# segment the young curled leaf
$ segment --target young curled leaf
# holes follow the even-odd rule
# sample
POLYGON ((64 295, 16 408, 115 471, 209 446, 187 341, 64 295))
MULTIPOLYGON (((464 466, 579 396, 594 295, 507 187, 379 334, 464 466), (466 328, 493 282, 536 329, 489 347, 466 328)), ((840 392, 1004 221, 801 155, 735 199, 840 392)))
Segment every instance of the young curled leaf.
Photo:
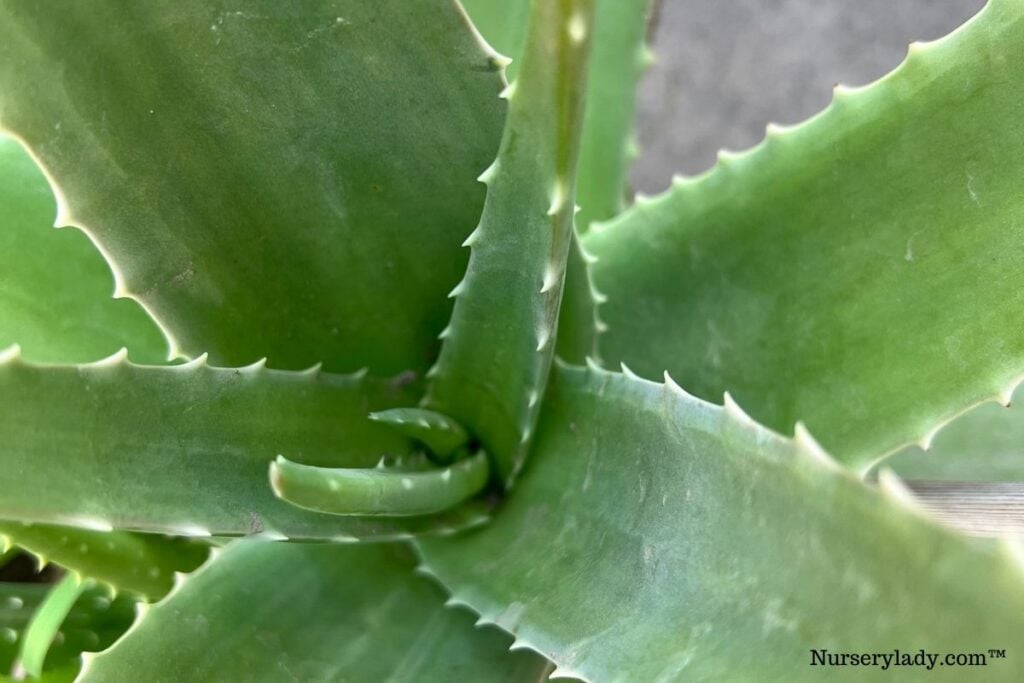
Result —
POLYGON ((385 467, 369 469, 315 467, 292 462, 279 455, 270 468, 270 481, 276 496, 299 507, 325 513, 350 516, 405 516, 426 515, 443 511, 464 502, 483 489, 489 478, 487 455, 482 452, 445 468, 421 471, 396 470, 385 467))

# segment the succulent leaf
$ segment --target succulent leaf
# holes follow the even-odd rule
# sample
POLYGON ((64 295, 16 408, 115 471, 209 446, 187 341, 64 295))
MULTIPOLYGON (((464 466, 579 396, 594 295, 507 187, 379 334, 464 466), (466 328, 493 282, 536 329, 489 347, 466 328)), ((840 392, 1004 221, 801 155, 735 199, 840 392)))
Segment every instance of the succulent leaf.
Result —
POLYGON ((389 425, 398 432, 423 444, 434 457, 441 462, 450 462, 469 442, 469 437, 464 428, 449 417, 438 412, 417 408, 397 408, 369 414, 370 419, 389 425))
POLYGON ((127 591, 150 600, 159 598, 172 588, 174 573, 192 571, 201 564, 207 553, 207 547, 194 542, 126 532, 104 531, 39 524, 0 521, 0 535, 46 562, 53 562, 71 571, 108 584, 120 591, 127 591))
POLYGON ((599 259, 591 268, 598 288, 609 297, 600 312, 610 328, 599 342, 604 361, 625 362, 644 377, 657 377, 666 368, 691 392, 712 400, 728 390, 768 427, 788 432, 801 419, 842 462, 863 469, 880 456, 927 437, 937 425, 1014 385, 1024 364, 1024 338, 1010 321, 1024 314, 1024 234, 1019 187, 1024 169, 1024 128, 1020 126, 1019 94, 1024 84, 1024 2, 994 0, 979 15, 943 40, 912 45, 905 63, 876 83, 859 89, 837 88, 831 105, 821 114, 794 128, 770 128, 764 142, 750 152, 722 157, 714 169, 698 177, 679 180, 669 192, 588 233, 584 246, 599 259))
MULTIPOLYGON (((581 209, 576 219, 576 228, 584 233, 592 221, 610 219, 624 209, 628 167, 631 156, 636 87, 650 59, 645 41, 652 0, 595 0, 594 36, 582 131, 576 198, 581 209)), ((506 70, 509 81, 514 80, 518 72, 527 24, 529 0, 464 0, 464 5, 473 21, 490 45, 513 60, 506 70)))
POLYGON ((379 375, 426 369, 437 353, 437 336, 452 310, 445 296, 465 269, 466 253, 459 248, 479 214, 484 192, 472 181, 496 153, 503 111, 499 66, 479 47, 453 2, 368 3, 357 0, 320 0, 300 3, 182 0, 158 5, 106 0, 65 7, 57 14, 37 3, 0 2, 0 125, 21 137, 57 183, 61 222, 84 228, 112 261, 119 295, 139 299, 172 335, 173 350, 193 358, 207 351, 215 364, 239 366, 267 356, 272 367, 300 369, 321 361, 332 372, 366 368, 379 375))
MULTIPOLYGON (((107 590, 93 587, 86 588, 63 621, 59 634, 47 653, 42 676, 47 680, 53 674, 66 673, 69 681, 77 672, 79 655, 86 651, 94 652, 107 648, 119 637, 132 622, 135 602, 124 595, 111 598, 107 590)), ((39 607, 44 603, 52 587, 48 584, 0 582, 0 673, 13 672, 17 655, 24 641, 26 628, 39 607)))
POLYGON ((167 346, 158 327, 133 300, 111 300, 114 283, 109 267, 86 236, 76 230, 53 230, 57 209, 56 201, 45 177, 28 153, 11 137, 0 135, 0 349, 19 342, 26 358, 36 361, 63 362, 84 362, 108 356, 123 347, 129 348, 131 357, 138 362, 160 363, 167 359, 167 346))
POLYGON ((75 572, 70 572, 54 585, 33 615, 25 630, 22 640, 18 661, 21 668, 32 677, 37 678, 41 676, 47 653, 65 619, 88 585, 88 581, 75 572))
POLYGON ((488 482, 489 468, 486 454, 480 452, 449 466, 413 471, 383 467, 365 468, 328 468, 303 465, 278 457, 270 467, 270 480, 275 493, 281 499, 305 509, 337 515, 398 517, 435 514, 459 505, 481 491, 488 482))
POLYGON ((479 225, 465 242, 472 250, 465 277, 452 293, 456 302, 450 323, 440 336, 444 341, 438 361, 429 373, 431 380, 424 406, 451 416, 466 427, 494 459, 497 480, 509 484, 524 460, 553 357, 567 261, 572 247, 575 176, 592 19, 592 0, 534 1, 521 71, 505 92, 509 105, 503 139, 496 159, 480 178, 489 187, 479 225))
POLYGON ((404 454, 412 448, 408 440, 367 418, 368 412, 413 403, 405 384, 355 375, 269 370, 259 365, 238 369, 212 368, 201 359, 187 365, 162 367, 137 366, 119 358, 86 366, 39 366, 12 357, 0 365, 0 433, 5 434, 0 464, 7 478, 0 494, 0 519, 37 522, 106 530, 135 530, 186 536, 263 534, 274 538, 345 539, 398 536, 433 529, 449 529, 483 520, 483 512, 475 502, 430 519, 347 519, 300 510, 275 498, 267 481, 268 466, 281 453, 298 462, 324 467, 372 467, 385 454, 404 454))
POLYGON ((113 648, 90 661, 81 680, 150 680, 157 676, 173 680, 215 680, 276 681, 284 678, 308 681, 507 681, 542 680, 551 665, 533 652, 507 652, 512 639, 494 628, 476 629, 468 612, 446 608, 440 591, 412 573, 410 553, 401 545, 336 546, 319 544, 276 544, 254 541, 236 541, 152 609, 113 648), (196 638, 196 625, 201 623, 203 637, 196 638))
MULTIPOLYGON (((517 643, 545 653, 559 666, 557 671, 589 680, 818 680, 821 671, 804 665, 811 648, 850 648, 872 652, 900 648, 940 652, 983 651, 996 641, 1009 651, 1024 648, 1024 565, 1011 546, 965 538, 924 519, 893 484, 878 490, 832 464, 805 432, 800 440, 789 440, 753 423, 731 400, 722 408, 687 395, 671 381, 658 385, 621 374, 562 367, 554 372, 532 457, 518 485, 489 526, 462 536, 418 542, 426 571, 437 576, 458 600, 517 636, 517 643)), ((1014 680, 1020 673, 1010 662, 985 669, 995 680, 1014 680)))

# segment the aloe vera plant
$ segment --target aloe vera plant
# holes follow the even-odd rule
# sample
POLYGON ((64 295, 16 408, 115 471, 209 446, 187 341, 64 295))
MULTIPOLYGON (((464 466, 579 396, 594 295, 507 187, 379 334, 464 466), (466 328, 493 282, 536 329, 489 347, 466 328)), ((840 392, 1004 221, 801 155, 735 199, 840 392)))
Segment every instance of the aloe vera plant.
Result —
MULTIPOLYGON (((0 468, 0 532, 6 544, 64 569, 53 586, 0 581, 0 672, 56 680, 181 680, 522 681, 819 680, 826 672, 811 653, 983 654, 986 680, 1019 680, 1024 670, 1024 551, 1018 538, 970 538, 935 519, 889 466, 914 475, 938 429, 978 403, 1009 400, 1024 374, 1023 271, 1024 2, 996 0, 948 38, 913 46, 899 68, 865 88, 838 88, 828 109, 797 127, 769 126, 763 142, 649 200, 627 201, 634 90, 646 63, 650 0, 200 1, 153 3, 103 0, 54 8, 24 0, 0 0, 0 468)), ((1005 440, 1021 429, 1019 413, 985 406, 936 438, 955 478, 1017 477, 1005 440)), ((895 674, 962 679, 967 669, 896 666, 895 674)))

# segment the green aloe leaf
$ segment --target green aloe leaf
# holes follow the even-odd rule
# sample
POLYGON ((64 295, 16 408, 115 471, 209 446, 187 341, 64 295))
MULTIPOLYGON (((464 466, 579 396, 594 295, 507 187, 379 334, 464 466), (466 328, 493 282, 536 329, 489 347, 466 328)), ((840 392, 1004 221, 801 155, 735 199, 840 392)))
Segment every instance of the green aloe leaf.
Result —
POLYGON ((207 555, 207 548, 200 544, 184 540, 123 532, 108 532, 58 526, 0 521, 0 536, 47 562, 53 562, 72 571, 148 599, 160 598, 172 588, 174 572, 189 572, 199 566, 207 555))
MULTIPOLYGON (((582 208, 575 221, 578 229, 584 232, 592 221, 612 218, 624 208, 628 166, 632 155, 632 139, 636 89, 641 75, 650 58, 644 42, 652 0, 595 0, 594 36, 582 131, 576 201, 582 208)), ((519 70, 528 17, 529 0, 465 0, 463 4, 483 37, 501 53, 513 59, 507 70, 508 80, 514 80, 519 70)))
MULTIPOLYGON (((887 477, 882 490, 869 486, 835 463, 802 429, 794 442, 753 423, 729 398, 724 408, 695 399, 670 382, 661 385, 605 371, 561 368, 553 375, 532 456, 515 491, 488 527, 457 537, 419 542, 426 570, 435 574, 459 601, 516 635, 519 645, 538 649, 558 664, 558 673, 594 680, 820 680, 825 670, 809 666, 810 650, 969 652, 997 648, 1024 652, 1024 553, 1019 546, 965 538, 921 518, 898 479, 887 477)), ((1021 671, 1010 661, 992 661, 985 674, 995 680, 1017 680, 1021 671)))
POLYGON ((167 346, 158 328, 140 307, 132 300, 112 300, 114 281, 109 267, 86 236, 78 231, 53 229, 57 208, 55 199, 44 175, 26 151, 12 138, 0 134, 0 349, 19 342, 26 358, 37 361, 66 362, 87 362, 108 356, 123 347, 128 347, 130 355, 135 361, 159 363, 167 359, 167 346))
POLYGON ((903 477, 912 479, 1001 482, 1024 482, 1024 395, 1018 390, 1011 405, 1004 406, 992 401, 976 407, 941 428, 926 451, 917 446, 911 446, 895 454, 885 461, 885 465, 903 477))
POLYGON ((83 681, 167 680, 300 681, 508 681, 543 680, 551 664, 531 652, 507 652, 512 639, 495 628, 476 629, 468 612, 446 608, 440 591, 412 573, 411 553, 402 545, 342 546, 241 541, 232 544, 158 605, 149 610, 119 643, 86 664, 83 681))
MULTIPOLYGON (((63 622, 45 660, 44 677, 65 672, 69 681, 78 669, 78 657, 82 652, 103 650, 110 646, 132 622, 135 614, 135 602, 124 595, 112 599, 105 589, 87 588, 72 607, 63 622)), ((43 604, 52 586, 45 584, 0 582, 0 679, 6 673, 13 671, 15 659, 22 645, 26 628, 39 607, 43 604)))
POLYGON ((1019 189, 1024 176, 1024 128, 1020 124, 1020 93, 1024 86, 1024 2, 994 0, 975 18, 942 41, 912 45, 905 63, 870 87, 837 89, 830 107, 792 130, 770 127, 765 141, 749 153, 722 155, 716 168, 698 178, 680 179, 669 192, 587 235, 584 246, 600 259, 592 267, 596 285, 610 299, 600 312, 610 329, 600 342, 603 360, 626 363, 642 376, 657 377, 666 368, 697 396, 715 400, 727 389, 767 426, 788 432, 799 419, 843 462, 859 468, 911 442, 927 442, 936 426, 969 406, 1007 391, 1024 368, 1024 339, 1014 321, 1024 315, 1024 203, 1019 189))
POLYGON ((257 365, 239 369, 211 368, 203 357, 187 365, 158 367, 136 366, 117 357, 91 365, 53 366, 29 364, 12 355, 0 365, 0 432, 5 440, 0 459, 6 486, 0 493, 0 519, 48 523, 102 530, 136 530, 188 536, 263 534, 274 537, 350 540, 366 536, 391 536, 433 529, 447 529, 482 520, 482 511, 475 502, 437 517, 421 519, 347 519, 300 510, 275 498, 268 481, 268 466, 278 454, 305 464, 327 467, 372 467, 385 455, 403 455, 412 447, 409 441, 366 417, 370 411, 411 404, 413 400, 403 382, 319 373, 269 370, 257 365))
POLYGON ((440 336, 444 341, 439 358, 428 374, 432 379, 423 405, 453 417, 473 434, 495 461, 497 479, 510 484, 525 456, 554 354, 567 263, 573 247, 574 189, 594 0, 533 1, 530 24, 521 70, 504 94, 510 105, 498 157, 480 178, 489 188, 479 225, 464 243, 472 249, 465 277, 450 294, 456 301, 451 321, 440 336))
POLYGON ((139 299, 171 333, 174 350, 193 357, 207 351, 217 364, 238 366, 267 356, 272 367, 298 369, 322 361, 328 370, 351 371, 366 365, 379 375, 425 369, 437 353, 437 337, 452 309, 445 296, 465 270, 466 253, 458 248, 479 215, 484 192, 474 179, 494 157, 502 119, 499 67, 478 45, 453 2, 434 0, 413 3, 322 0, 298 3, 188 0, 157 4, 110 0, 68 5, 57 12, 40 4, 6 0, 0 4, 0 125, 22 137, 59 185, 61 195, 59 223, 83 227, 112 260, 119 295, 139 299))
POLYGON ((44 600, 36 610, 26 628, 22 640, 18 662, 22 669, 31 676, 37 678, 41 676, 47 653, 55 639, 59 630, 72 608, 88 585, 87 580, 77 573, 73 572, 65 575, 58 583, 54 584, 44 600))
POLYGON ((488 482, 489 466, 486 454, 479 452, 447 467, 432 467, 416 471, 409 471, 403 468, 376 467, 359 469, 346 467, 338 468, 315 467, 291 462, 279 456, 270 467, 270 480, 276 496, 302 508, 338 515, 403 517, 438 513, 462 503, 481 491, 488 482))

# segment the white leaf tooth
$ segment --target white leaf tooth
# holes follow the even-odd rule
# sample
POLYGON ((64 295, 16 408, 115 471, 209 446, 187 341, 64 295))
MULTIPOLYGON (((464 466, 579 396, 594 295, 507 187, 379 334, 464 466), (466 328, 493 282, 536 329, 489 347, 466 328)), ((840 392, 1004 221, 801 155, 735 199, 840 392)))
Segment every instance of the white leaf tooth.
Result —
POLYGON ((907 57, 909 58, 913 56, 918 55, 927 47, 927 43, 923 41, 916 40, 908 44, 907 53, 907 57))
POLYGON ((431 569, 424 564, 420 563, 415 566, 413 571, 416 575, 436 580, 437 578, 431 569))
POLYGON ((440 340, 445 340, 451 335, 452 331, 451 324, 449 324, 439 333, 437 338, 440 340))
POLYGON ((448 298, 455 298, 461 295, 465 290, 465 277, 448 293, 448 298))
POLYGON ((238 368, 239 372, 250 374, 254 374, 258 373, 266 368, 268 358, 264 357, 250 364, 238 368))
POLYGON ((499 160, 496 158, 477 178, 478 181, 485 184, 490 184, 497 172, 499 167, 499 160))
POLYGON ((318 362, 301 372, 301 374, 306 375, 312 377, 319 375, 322 371, 323 362, 318 362))
POLYGON ((733 398, 727 390, 723 395, 723 408, 726 413, 739 423, 750 426, 757 426, 757 424, 733 398))
POLYGON ((601 319, 595 318, 595 330, 597 334, 602 334, 607 332, 609 328, 607 324, 601 319))
POLYGON ((464 241, 462 244, 463 247, 471 247, 476 241, 479 237, 481 227, 478 225, 470 234, 464 241))
POLYGON ((492 53, 490 57, 493 62, 502 69, 508 69, 506 68, 514 62, 512 58, 492 49, 492 53))
POLYGON ((512 81, 505 86, 500 92, 498 96, 499 98, 507 100, 511 100, 515 94, 517 81, 512 81))
POLYGON ((352 380, 357 382, 361 382, 366 379, 369 373, 369 366, 364 366, 351 373, 349 376, 352 380))
POLYGON ((126 347, 122 347, 111 355, 99 360, 87 364, 87 367, 94 368, 100 368, 113 367, 122 364, 127 361, 128 351, 126 347))
POLYGON ((952 420, 947 420, 937 425, 930 430, 916 443, 922 450, 926 451, 930 450, 933 440, 941 429, 952 420))
POLYGON ((591 297, 594 303, 601 305, 605 304, 608 300, 608 296, 598 290, 594 288, 591 288, 591 297))
POLYGON ((549 342, 551 337, 549 328, 545 326, 539 330, 537 339, 538 339, 536 351, 539 352, 545 349, 549 342))
POLYGON ((769 122, 766 127, 766 137, 773 137, 781 135, 790 131, 795 127, 773 122, 769 122))
POLYGON ((834 98, 844 98, 856 94, 869 86, 851 86, 837 82, 833 88, 833 94, 834 98))
POLYGON ((566 201, 566 191, 564 179, 560 178, 556 178, 555 182, 552 188, 550 201, 550 205, 547 212, 547 216, 553 216, 560 212, 565 205, 566 201))
POLYGON ((574 204, 573 207, 573 216, 575 216, 581 212, 582 211, 582 207, 578 204, 574 204))
POLYGON ((671 392, 687 399, 693 399, 694 397, 681 387, 671 376, 667 370, 663 374, 664 384, 671 392))
POLYGON ((842 468, 838 463, 820 444, 813 436, 802 421, 798 421, 794 427, 794 442, 798 449, 815 461, 831 470, 840 471, 842 468))
POLYGON ((134 604, 135 617, 135 621, 138 622, 145 618, 150 609, 150 604, 144 601, 139 601, 134 604))
POLYGON ((20 360, 22 352, 20 345, 16 343, 14 343, 0 351, 0 364, 3 364, 20 360))
POLYGON ((540 293, 543 294, 555 288, 561 281, 561 269, 558 263, 548 263, 545 269, 540 293))
POLYGON ((624 362, 620 362, 620 370, 623 375, 628 378, 632 380, 640 380, 641 378, 627 366, 624 362))
POLYGON ((549 676, 549 680, 562 679, 573 679, 588 680, 582 673, 560 665, 557 665, 553 672, 549 676))
POLYGON ((896 504, 918 515, 931 519, 931 515, 897 474, 887 467, 883 467, 878 473, 878 487, 882 494, 896 504))
POLYGON ((208 353, 204 353, 184 363, 173 367, 181 371, 190 370, 195 370, 207 366, 208 362, 208 353))
POLYGON ((425 374, 425 378, 431 379, 439 375, 441 371, 440 364, 439 362, 433 365, 427 370, 425 374))
POLYGON ((474 623, 474 627, 492 626, 498 623, 489 617, 484 615, 480 615, 474 623))
POLYGON ((186 583, 189 577, 189 574, 184 572, 174 571, 172 578, 172 587, 170 593, 174 593, 180 590, 182 586, 186 583))
POLYGON ((716 157, 719 164, 727 164, 735 160, 741 156, 740 152, 735 151, 723 148, 717 151, 716 157))
MULTIPOLYGON (((444 606, 450 608, 465 608, 470 609, 470 605, 468 603, 454 595, 452 595, 444 602, 444 606)), ((430 571, 429 576, 436 579, 436 574, 430 571)))
POLYGON ((535 388, 528 393, 528 408, 532 408, 538 403, 539 399, 539 393, 535 388))
POLYGON ((86 680, 90 679, 89 671, 98 652, 84 651, 79 654, 80 664, 79 673, 75 680, 86 680))
POLYGON ((595 372, 603 372, 604 370, 598 362, 594 357, 588 355, 585 359, 585 364, 588 370, 595 372))
POLYGON ((998 395, 997 400, 1002 406, 1008 408, 1011 406, 1013 396, 1018 388, 1024 380, 1024 375, 1015 379, 1003 390, 998 395))
POLYGON ((517 637, 509 647, 509 651, 517 651, 524 650, 539 651, 524 640, 518 637, 517 637))
POLYGON ((634 201, 636 205, 640 206, 644 206, 650 204, 653 200, 652 196, 646 194, 641 192, 636 192, 634 196, 634 201))
POLYGON ((36 573, 39 573, 43 571, 49 563, 48 558, 42 554, 29 552, 29 555, 34 558, 36 565, 36 573))
POLYGON ((253 537, 263 540, 273 542, 288 541, 288 536, 274 529, 267 528, 253 537))
POLYGON ((4 535, 0 535, 0 553, 4 554, 11 550, 13 546, 10 538, 4 535))

